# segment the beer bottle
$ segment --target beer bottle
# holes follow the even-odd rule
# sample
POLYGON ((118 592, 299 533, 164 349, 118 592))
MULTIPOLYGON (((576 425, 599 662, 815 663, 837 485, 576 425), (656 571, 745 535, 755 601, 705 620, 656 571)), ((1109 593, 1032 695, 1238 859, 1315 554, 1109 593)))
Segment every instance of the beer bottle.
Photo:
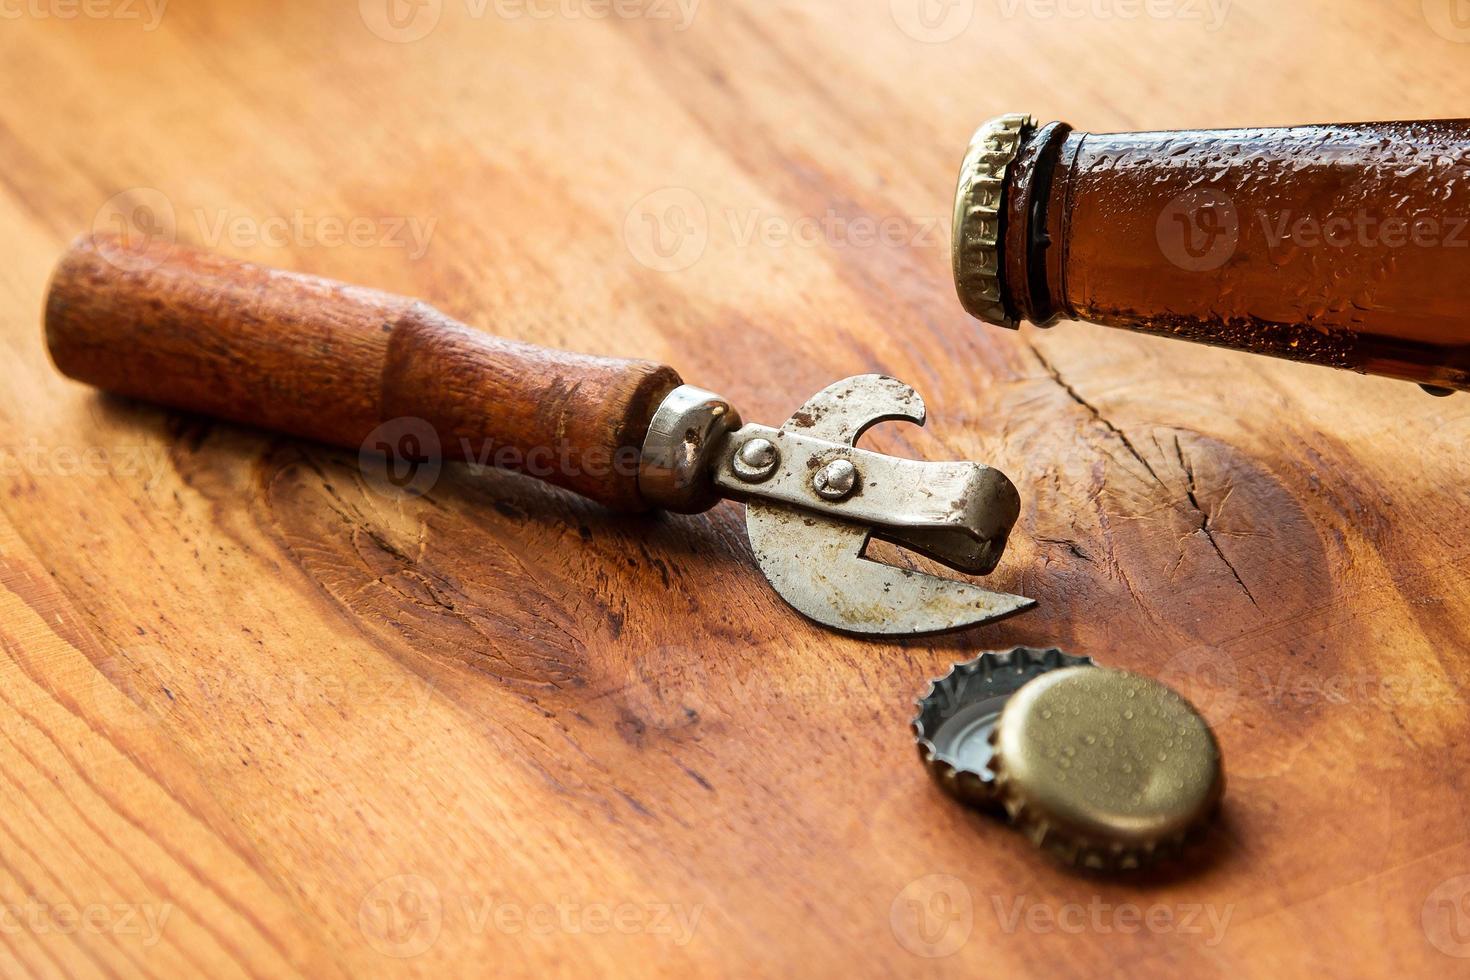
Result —
POLYGON ((1470 389, 1470 120, 1370 123, 1255 129, 1095 134, 1015 115, 992 120, 978 130, 965 158, 956 199, 953 251, 956 286, 965 309, 982 320, 1013 328, 1023 319, 1044 327, 1066 318, 1413 381, 1436 393, 1470 389))

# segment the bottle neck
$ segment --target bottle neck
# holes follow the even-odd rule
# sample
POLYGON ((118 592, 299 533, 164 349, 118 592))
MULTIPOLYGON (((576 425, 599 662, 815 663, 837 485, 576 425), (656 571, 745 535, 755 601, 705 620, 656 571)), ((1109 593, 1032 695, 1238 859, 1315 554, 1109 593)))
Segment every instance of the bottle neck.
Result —
POLYGON ((1448 387, 1470 389, 1470 277, 1464 273, 1470 249, 1470 119, 1240 130, 1088 134, 1055 122, 1028 133, 1006 173, 999 234, 1000 295, 1007 317, 1044 326, 1065 318, 1448 387))
POLYGON ((1053 122, 1037 130, 1021 147, 1010 170, 1006 188, 1000 262, 1002 270, 1002 301, 1011 317, 1045 327, 1071 314, 1066 305, 1064 282, 1066 262, 1065 197, 1072 166, 1084 136, 1065 123, 1053 122))

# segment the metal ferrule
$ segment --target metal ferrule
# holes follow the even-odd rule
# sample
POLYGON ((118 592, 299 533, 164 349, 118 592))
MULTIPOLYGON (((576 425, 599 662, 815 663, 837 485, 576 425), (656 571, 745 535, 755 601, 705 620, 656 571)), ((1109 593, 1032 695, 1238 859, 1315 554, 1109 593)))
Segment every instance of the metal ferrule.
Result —
POLYGON ((694 386, 683 385, 671 392, 656 410, 642 448, 639 472, 639 489, 645 500, 655 507, 677 513, 700 513, 713 507, 721 498, 712 478, 718 454, 728 433, 741 427, 740 414, 722 396, 694 386))

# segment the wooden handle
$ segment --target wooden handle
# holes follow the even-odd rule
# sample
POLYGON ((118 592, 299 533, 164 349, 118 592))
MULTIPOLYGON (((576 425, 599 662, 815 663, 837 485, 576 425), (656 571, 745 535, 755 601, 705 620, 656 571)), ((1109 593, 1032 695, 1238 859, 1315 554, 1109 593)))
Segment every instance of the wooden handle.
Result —
POLYGON ((646 509, 637 484, 637 456, 653 414, 662 398, 682 381, 672 369, 654 363, 571 354, 489 336, 459 323, 418 301, 318 278, 279 271, 161 242, 134 247, 116 238, 86 235, 74 242, 54 272, 46 304, 45 331, 52 358, 63 374, 112 392, 356 449, 383 423, 400 418, 422 419, 435 429, 445 459, 466 459, 526 472, 620 510, 646 509))

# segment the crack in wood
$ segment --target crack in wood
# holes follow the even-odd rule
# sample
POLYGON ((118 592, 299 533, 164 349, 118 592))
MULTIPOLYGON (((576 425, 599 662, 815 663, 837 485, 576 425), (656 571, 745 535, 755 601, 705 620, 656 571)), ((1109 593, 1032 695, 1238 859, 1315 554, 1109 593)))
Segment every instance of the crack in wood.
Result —
POLYGON ((1093 557, 1089 554, 1075 541, 1068 539, 1037 537, 1038 542, 1067 548, 1074 557, 1090 563, 1095 563, 1093 557))
POLYGON ((1167 486, 1148 461, 1134 445, 1125 432, 1112 422, 1094 405, 1085 398, 1062 376, 1060 372, 1042 353, 1033 343, 1026 339, 1025 343, 1055 384, 1059 386, 1069 398, 1082 407, 1111 434, 1119 440, 1126 449, 1145 469, 1153 480, 1163 486, 1167 486))
MULTIPOLYGON (((1073 401, 1086 410, 1092 418, 1118 440, 1124 447, 1145 469, 1155 482, 1167 489, 1167 485, 1122 429, 1105 416, 1103 412, 1089 401, 1067 381, 1056 367, 1033 342, 1022 339, 1026 346, 1033 354, 1054 383, 1073 401)), ((1186 480, 1185 492, 1188 503, 1199 516, 1200 522, 1197 532, 1202 533, 1253 606, 1259 609, 1259 604, 1237 569, 1221 548, 1211 526, 1210 513, 1199 503, 1193 469, 1184 456, 1177 434, 1174 440, 1175 451, 1186 480)), ((1068 542, 1053 541, 1049 543, 1068 545, 1079 558, 1088 558, 1068 542)))
POLYGON ((1174 438, 1174 446, 1181 469, 1186 478, 1186 495, 1189 503, 1199 515, 1201 523, 1198 532, 1203 534, 1215 552, 1227 568, 1253 605, 1259 609, 1259 604, 1235 567, 1222 550, 1215 536, 1211 525, 1209 512, 1202 507, 1197 497, 1195 476, 1192 466, 1183 454, 1180 441, 1177 434, 1174 438))

